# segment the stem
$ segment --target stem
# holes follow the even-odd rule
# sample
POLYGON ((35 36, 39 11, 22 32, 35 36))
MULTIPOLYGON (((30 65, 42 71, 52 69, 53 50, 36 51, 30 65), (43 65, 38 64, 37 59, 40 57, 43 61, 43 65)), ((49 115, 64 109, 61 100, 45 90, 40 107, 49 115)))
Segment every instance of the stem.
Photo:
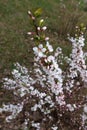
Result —
POLYGON ((39 35, 38 30, 37 31, 37 26, 35 22, 35 20, 33 20, 33 24, 35 28, 36 35, 40 36, 39 35))

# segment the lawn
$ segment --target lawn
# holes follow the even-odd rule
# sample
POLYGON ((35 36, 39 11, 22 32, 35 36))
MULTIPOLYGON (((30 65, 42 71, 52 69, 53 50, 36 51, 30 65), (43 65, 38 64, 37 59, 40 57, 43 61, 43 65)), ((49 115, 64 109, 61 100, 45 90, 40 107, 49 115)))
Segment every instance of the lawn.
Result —
POLYGON ((75 26, 81 22, 83 22, 85 25, 87 22, 87 18, 86 13, 83 9, 83 3, 81 3, 77 8, 77 4, 76 6, 78 0, 71 0, 73 1, 65 0, 64 2, 60 2, 60 0, 35 0, 30 1, 28 0, 4 0, 0 0, 0 60, 0 80, 5 75, 9 75, 10 73, 10 71, 13 67, 13 63, 18 62, 21 64, 23 64, 28 67, 28 66, 31 67, 33 63, 32 59, 33 55, 32 52, 33 42, 32 44, 27 34, 27 32, 31 30, 30 21, 29 17, 27 13, 28 10, 34 10, 40 7, 41 9, 42 7, 43 11, 42 17, 46 19, 46 23, 48 27, 48 30, 49 34, 50 40, 54 46, 54 47, 58 46, 58 45, 62 47, 65 53, 65 54, 69 54, 70 50, 69 44, 67 40, 67 34, 69 33, 73 35, 74 29, 75 26))

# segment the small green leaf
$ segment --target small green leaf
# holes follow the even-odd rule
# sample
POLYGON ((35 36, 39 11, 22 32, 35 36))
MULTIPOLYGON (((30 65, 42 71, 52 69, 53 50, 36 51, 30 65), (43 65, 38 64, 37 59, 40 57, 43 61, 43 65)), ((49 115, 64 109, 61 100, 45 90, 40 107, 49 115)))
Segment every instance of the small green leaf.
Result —
POLYGON ((41 15, 42 13, 42 9, 40 8, 38 9, 34 12, 35 17, 36 16, 37 17, 41 15))
POLYGON ((36 40, 40 40, 40 38, 37 34, 34 38, 36 40))
POLYGON ((39 21, 39 25, 40 27, 44 25, 44 19, 42 19, 39 21))

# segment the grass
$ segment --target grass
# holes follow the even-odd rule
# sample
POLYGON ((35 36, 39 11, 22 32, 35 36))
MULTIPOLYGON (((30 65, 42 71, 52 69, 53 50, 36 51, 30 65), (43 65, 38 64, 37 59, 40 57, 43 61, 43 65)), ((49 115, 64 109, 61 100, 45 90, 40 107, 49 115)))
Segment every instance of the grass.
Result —
POLYGON ((29 18, 27 14, 27 11, 30 10, 34 10, 40 7, 43 9, 43 17, 46 18, 46 22, 48 26, 49 37, 51 38, 51 41, 54 46, 60 46, 64 49, 64 53, 67 54, 69 54, 70 50, 68 46, 68 43, 66 37, 67 33, 72 33, 76 24, 77 24, 79 20, 86 23, 87 22, 87 18, 85 13, 82 9, 83 6, 81 5, 79 9, 79 6, 77 10, 76 5, 76 4, 78 0, 73 0, 70 2, 69 0, 65 0, 64 2, 64 6, 63 4, 61 4, 60 0, 45 0, 47 1, 41 0, 31 0, 33 1, 25 0, 13 0, 0 0, 0 60, 0 79, 5 76, 9 75, 11 70, 13 69, 13 63, 18 62, 27 66, 27 67, 31 67, 33 62, 32 59, 33 55, 32 52, 32 48, 33 44, 30 40, 26 34, 27 32, 31 30, 31 27, 29 22, 29 18), (83 15, 81 17, 81 14, 85 14, 83 15), (72 1, 74 1, 74 5, 73 3, 72 1), (71 12, 74 11, 73 13, 71 12), (66 5, 66 9, 65 6, 66 5))

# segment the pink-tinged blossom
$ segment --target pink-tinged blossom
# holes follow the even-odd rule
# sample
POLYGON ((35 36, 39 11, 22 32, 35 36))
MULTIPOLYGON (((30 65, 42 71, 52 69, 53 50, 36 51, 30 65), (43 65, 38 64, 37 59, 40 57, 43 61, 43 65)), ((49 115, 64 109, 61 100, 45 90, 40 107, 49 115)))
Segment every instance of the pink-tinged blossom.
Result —
POLYGON ((49 39, 49 37, 47 37, 46 36, 45 41, 48 41, 49 39))

